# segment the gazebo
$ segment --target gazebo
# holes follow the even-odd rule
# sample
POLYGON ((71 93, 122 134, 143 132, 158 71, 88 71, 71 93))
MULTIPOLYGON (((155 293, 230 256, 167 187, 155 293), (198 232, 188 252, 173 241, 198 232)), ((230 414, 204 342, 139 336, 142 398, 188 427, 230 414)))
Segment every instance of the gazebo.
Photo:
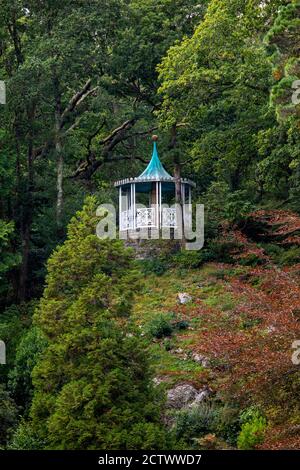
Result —
POLYGON ((119 188, 119 227, 120 231, 124 231, 140 229, 156 229, 171 228, 175 229, 178 227, 177 214, 177 210, 174 205, 175 199, 176 183, 180 184, 181 192, 181 201, 183 206, 188 202, 191 206, 192 188, 196 186, 194 182, 185 178, 181 178, 178 181, 165 170, 159 158, 157 148, 157 136, 153 136, 153 151, 151 160, 145 170, 137 177, 120 180, 115 182, 114 185, 119 188))

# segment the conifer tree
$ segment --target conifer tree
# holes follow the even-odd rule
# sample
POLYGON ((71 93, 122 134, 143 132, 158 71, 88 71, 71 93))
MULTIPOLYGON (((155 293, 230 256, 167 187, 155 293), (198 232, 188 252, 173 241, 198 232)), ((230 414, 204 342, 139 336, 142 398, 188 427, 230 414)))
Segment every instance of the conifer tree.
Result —
POLYGON ((159 448, 165 445, 165 434, 160 424, 159 407, 153 392, 146 354, 136 333, 130 326, 129 316, 136 282, 136 275, 130 250, 126 249, 120 241, 100 240, 95 234, 97 219, 95 215, 95 198, 88 198, 83 210, 72 219, 69 226, 67 240, 53 254, 48 263, 48 272, 46 288, 35 316, 35 324, 45 335, 48 345, 33 372, 34 391, 29 428, 46 449, 112 449, 159 448))

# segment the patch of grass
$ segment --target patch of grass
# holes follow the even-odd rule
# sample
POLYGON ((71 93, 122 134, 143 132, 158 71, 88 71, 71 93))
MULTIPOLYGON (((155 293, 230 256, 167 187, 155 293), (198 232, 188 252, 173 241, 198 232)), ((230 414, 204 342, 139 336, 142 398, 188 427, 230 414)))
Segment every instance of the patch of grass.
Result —
MULTIPOLYGON (((210 292, 208 296, 204 301, 205 304, 210 307, 214 308, 218 308, 223 311, 228 311, 233 310, 237 303, 236 298, 235 300, 229 292, 224 292, 222 287, 218 286, 215 286, 215 288, 211 288, 209 292, 210 292)), ((208 290, 206 290, 207 294, 208 290)))
POLYGON ((154 366, 155 372, 159 375, 179 376, 181 380, 197 380, 199 376, 203 371, 203 367, 194 361, 190 359, 184 359, 173 354, 170 350, 166 350, 163 344, 158 343, 154 343, 149 348, 151 360, 151 364, 154 366))

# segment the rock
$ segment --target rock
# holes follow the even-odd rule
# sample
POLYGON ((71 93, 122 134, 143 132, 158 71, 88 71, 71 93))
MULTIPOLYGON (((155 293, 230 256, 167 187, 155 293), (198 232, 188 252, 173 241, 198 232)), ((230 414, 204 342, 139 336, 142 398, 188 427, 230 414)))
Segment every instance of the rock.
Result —
POLYGON ((192 403, 190 403, 188 407, 191 408, 197 406, 203 401, 210 395, 212 391, 207 387, 206 387, 198 391, 197 395, 195 399, 192 403))
POLYGON ((189 384, 182 384, 176 386, 168 391, 167 398, 167 407, 172 408, 179 409, 185 407, 194 402, 198 394, 198 392, 196 388, 189 384))
POLYGON ((180 304, 186 304, 191 302, 192 300, 192 296, 189 294, 184 292, 182 293, 178 293, 177 295, 177 299, 180 304))
POLYGON ((167 400, 167 407, 179 409, 184 408, 190 408, 198 405, 209 396, 212 392, 209 387, 205 387, 200 390, 198 390, 190 384, 181 384, 176 386, 168 391, 167 400))
POLYGON ((182 348, 176 348, 178 349, 170 350, 171 354, 178 356, 181 360, 185 360, 189 359, 189 355, 185 352, 184 351, 182 348))
POLYGON ((199 390, 189 384, 182 384, 176 386, 168 391, 167 398, 167 407, 170 408, 180 409, 185 408, 189 408, 197 406, 209 396, 213 391, 207 386, 199 390))
POLYGON ((173 353, 176 354, 183 354, 184 352, 182 348, 178 348, 174 350, 173 353))
POLYGON ((202 366, 206 368, 209 367, 210 363, 210 360, 206 357, 200 354, 195 353, 192 355, 192 359, 196 362, 202 366))

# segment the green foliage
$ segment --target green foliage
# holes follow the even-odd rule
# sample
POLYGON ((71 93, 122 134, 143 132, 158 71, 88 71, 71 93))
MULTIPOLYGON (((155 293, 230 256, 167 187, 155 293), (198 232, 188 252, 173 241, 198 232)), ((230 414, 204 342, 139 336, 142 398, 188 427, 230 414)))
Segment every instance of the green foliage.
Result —
POLYGON ((159 339, 166 336, 171 336, 173 331, 173 327, 170 319, 163 315, 161 315, 156 317, 147 325, 147 329, 150 335, 154 337, 159 339))
POLYGON ((14 402, 7 391, 6 391, 4 387, 0 384, 0 448, 6 445, 9 440, 13 430, 17 423, 18 415, 18 410, 14 402))
POLYGON ((255 409, 251 409, 241 414, 241 424, 242 422, 241 430, 238 436, 237 441, 238 448, 241 450, 249 450, 253 449, 258 445, 262 443, 264 438, 264 435, 267 425, 266 419, 255 409))
POLYGON ((234 223, 239 223, 244 220, 250 212, 254 210, 254 206, 249 199, 249 194, 243 190, 239 190, 229 195, 225 203, 224 212, 225 210, 225 218, 234 223))
POLYGON ((0 295, 4 288, 3 282, 5 273, 20 263, 20 255, 14 252, 11 245, 12 240, 14 232, 14 224, 11 222, 7 223, 0 219, 0 282, 1 280, 0 295))
POLYGON ((260 257, 257 254, 253 253, 249 253, 251 254, 246 254, 248 255, 244 257, 239 260, 239 264, 243 266, 250 266, 255 267, 265 263, 265 260, 260 257))
POLYGON ((44 349, 46 348, 47 343, 41 332, 36 327, 32 327, 23 335, 16 348, 14 364, 8 375, 8 381, 9 387, 18 405, 22 406, 24 413, 26 413, 31 402, 33 392, 32 377, 31 378, 32 371, 44 349))
POLYGON ((205 254, 201 251, 190 251, 184 250, 180 252, 173 256, 173 260, 176 267, 187 269, 195 269, 200 267, 203 263, 205 259, 205 254))
POLYGON ((169 267, 169 263, 165 258, 161 257, 153 257, 155 258, 143 260, 141 263, 140 262, 142 271, 145 274, 150 274, 152 273, 158 276, 162 275, 167 271, 169 267))
MULTIPOLYGON (((119 241, 99 241, 95 235, 95 201, 88 199, 85 210, 71 220, 66 241, 65 228, 88 194, 96 194, 101 203, 118 200, 111 181, 140 174, 142 160, 149 158, 144 138, 158 126, 163 158, 170 172, 180 163, 183 175, 196 181, 195 202, 205 203, 205 248, 198 252, 180 252, 174 256, 168 246, 159 245, 159 254, 139 263, 143 275, 155 274, 162 283, 167 272, 178 269, 182 279, 188 270, 202 271, 205 261, 235 263, 231 253, 242 247, 234 241, 220 241, 220 228, 225 219, 231 224, 247 225, 247 215, 257 206, 288 206, 300 212, 299 105, 291 102, 296 80, 300 80, 299 57, 299 0, 202 0, 113 0, 49 2, 13 0, 0 2, 0 78, 6 80, 8 105, 0 107, 0 338, 7 343, 7 365, 2 366, 0 381, 4 383, 26 418, 15 432, 11 446, 18 449, 67 448, 155 448, 169 444, 160 422, 160 400, 152 389, 147 356, 129 319, 138 283, 130 252, 119 241), (57 192, 58 156, 63 160, 63 211, 60 222, 57 218, 57 192), (35 315, 35 325, 31 326, 31 304, 26 302, 41 296, 46 274, 46 262, 51 252, 46 286, 35 315), (89 79, 88 93, 74 101, 89 79)), ((166 337, 165 342, 152 341, 153 357, 161 368, 194 380, 201 374, 201 365, 166 354, 176 340, 175 332, 188 327, 188 322, 167 314, 173 308, 157 299, 144 308, 150 320, 148 333, 156 338, 166 337)), ((197 415, 181 419, 191 423, 191 434, 181 426, 180 439, 191 441, 207 432, 215 432, 233 445, 239 428, 234 411, 230 410, 223 422, 218 408, 219 417, 209 423, 204 409, 197 425, 197 415)), ((280 268, 300 262, 299 246, 284 247, 271 244, 264 250, 280 268)), ((3 405, 1 445, 5 445, 15 423, 12 398, 0 388, 3 405)), ((252 446, 264 423, 258 415, 243 423, 240 439, 242 446, 252 446)), ((222 311, 232 310, 234 300, 213 287, 204 301, 215 308, 218 302, 222 311)), ((252 253, 238 262, 242 265, 256 267, 264 261, 252 253)), ((251 328, 255 321, 241 316, 241 328, 251 328)), ((170 297, 179 290, 170 276, 170 297)), ((216 277, 227 280, 227 274, 220 271, 216 277)), ((260 289, 259 280, 252 278, 251 283, 260 289)))
POLYGON ((17 349, 20 342, 23 336, 27 331, 31 324, 32 313, 35 306, 34 300, 32 303, 17 305, 13 305, 7 308, 0 316, 0 337, 6 344, 6 365, 1 365, 1 381, 6 379, 8 372, 13 368, 17 349))
POLYGON ((191 408, 182 410, 176 413, 174 429, 176 439, 184 441, 190 445, 196 445, 200 438, 211 433, 222 439, 230 445, 234 445, 238 442, 238 449, 251 449, 263 441, 264 432, 266 428, 266 421, 255 408, 251 408, 240 414, 238 407, 233 407, 227 404, 220 404, 205 401, 191 408))
POLYGON ((224 220, 228 220, 230 224, 239 224, 244 223, 250 212, 254 210, 255 206, 253 203, 253 196, 249 190, 238 190, 231 192, 227 183, 220 181, 216 181, 211 184, 207 190, 204 197, 204 202, 206 211, 205 228, 206 239, 213 239, 217 237, 220 226, 224 220))
POLYGON ((239 433, 241 426, 239 414, 239 409, 237 406, 233 406, 225 403, 224 405, 219 408, 218 417, 216 427, 216 434, 221 437, 229 444, 233 446, 236 444, 237 437, 239 433))
POLYGON ((21 421, 18 426, 15 430, 7 447, 10 450, 42 450, 45 448, 46 442, 40 439, 36 432, 33 429, 31 425, 27 422, 21 421))
POLYGON ((300 249, 298 246, 284 247, 279 245, 271 244, 263 244, 262 246, 266 253, 266 254, 270 256, 275 263, 281 266, 287 266, 295 264, 300 262, 300 249))
POLYGON ((194 439, 198 438, 214 430, 216 426, 216 421, 218 417, 218 412, 212 404, 205 402, 200 403, 200 404, 189 409, 186 409, 179 411, 176 417, 175 430, 175 434, 177 439, 182 439, 188 443, 192 445, 194 439))
POLYGON ((214 240, 209 242, 207 247, 205 251, 206 251, 206 261, 216 261, 228 263, 233 263, 234 259, 231 254, 235 250, 239 249, 240 245, 235 241, 225 241, 223 242, 219 240, 214 240))
POLYGON ((276 82, 272 90, 271 98, 276 108, 278 119, 289 119, 291 116, 296 118, 299 110, 299 105, 292 104, 292 83, 300 78, 300 63, 298 55, 299 49, 299 35, 300 21, 299 17, 300 11, 300 4, 298 0, 292 0, 285 5, 279 10, 277 18, 272 27, 266 36, 266 42, 275 49, 272 56, 274 67, 273 72, 276 82))
POLYGON ((275 258, 278 263, 279 264, 283 266, 288 265, 292 265, 300 262, 300 247, 296 246, 287 249, 283 249, 279 255, 275 258))
POLYGON ((166 445, 165 433, 160 423, 159 401, 155 397, 148 366, 148 358, 136 333, 126 321, 130 313, 136 281, 131 250, 125 249, 121 241, 99 240, 95 234, 97 219, 95 215, 96 200, 89 197, 82 211, 73 218, 68 229, 68 237, 65 243, 55 251, 48 263, 47 285, 35 316, 35 324, 49 342, 33 371, 34 394, 30 412, 32 429, 39 441, 46 442, 46 448, 57 449, 131 449, 140 448, 142 442, 148 448, 160 448, 166 445))

